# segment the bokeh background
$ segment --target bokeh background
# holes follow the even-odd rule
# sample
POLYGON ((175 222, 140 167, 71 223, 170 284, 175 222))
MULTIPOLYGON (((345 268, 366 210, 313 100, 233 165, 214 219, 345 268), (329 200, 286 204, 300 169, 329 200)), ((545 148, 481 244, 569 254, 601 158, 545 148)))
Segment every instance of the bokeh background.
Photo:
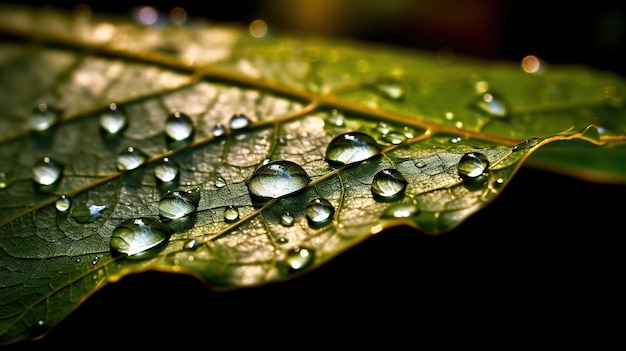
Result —
MULTIPOLYGON (((350 346, 354 347, 382 341, 388 349, 423 346, 434 341, 444 345, 470 330, 476 345, 498 345, 492 337, 498 334, 506 346, 530 344, 540 336, 553 343, 590 337, 589 330, 601 327, 605 336, 613 336, 616 326, 607 320, 623 299, 619 281, 624 276, 620 241, 626 186, 585 182, 524 167, 496 200, 452 232, 431 238, 403 226, 375 236, 316 270, 287 282, 224 293, 213 292, 192 277, 149 273, 130 276, 99 291, 40 343, 18 345, 25 349, 89 349, 94 347, 142 346, 146 349, 172 342, 183 348, 195 345, 208 349, 219 345, 282 348, 350 346)), ((191 16, 200 16, 212 21, 248 24, 255 19, 264 19, 273 31, 295 34, 348 38, 434 51, 446 47, 461 55, 470 55, 486 59, 518 61, 530 53, 552 64, 583 64, 624 74, 626 2, 592 1, 579 2, 468 0, 280 0, 236 1, 207 1, 87 3, 95 12, 128 13, 140 6, 152 6, 165 12, 180 6, 191 16)), ((51 5, 71 8, 78 3, 29 1, 36 6, 51 5)))

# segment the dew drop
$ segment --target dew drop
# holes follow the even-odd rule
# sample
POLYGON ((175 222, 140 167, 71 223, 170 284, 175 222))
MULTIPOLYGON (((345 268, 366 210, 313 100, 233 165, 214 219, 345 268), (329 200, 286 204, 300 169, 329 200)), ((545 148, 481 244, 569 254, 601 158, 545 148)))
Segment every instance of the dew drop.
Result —
POLYGON ((56 209, 60 212, 64 212, 68 210, 70 208, 71 204, 71 203, 70 199, 65 196, 67 195, 62 195, 56 200, 55 205, 56 209))
POLYGON ((100 126, 102 131, 109 134, 116 134, 123 130, 127 125, 128 120, 126 115, 121 111, 115 103, 110 103, 108 111, 104 112, 100 115, 99 120, 100 126))
POLYGON ((232 129, 241 129, 246 127, 250 125, 251 122, 249 118, 244 114, 239 113, 241 114, 234 114, 231 118, 229 122, 229 127, 232 129))
POLYGON ((183 247, 184 250, 192 250, 197 249, 200 244, 200 242, 198 240, 194 239, 189 239, 184 242, 183 247))
POLYGON ((503 118, 508 116, 510 112, 508 105, 506 101, 496 94, 488 92, 486 92, 479 95, 470 105, 474 107, 480 111, 491 117, 503 118))
POLYGON ((46 186, 51 185, 59 181, 61 177, 63 169, 63 166, 53 161, 48 157, 44 157, 33 169, 33 179, 37 184, 46 186))
POLYGON ((278 198, 282 196, 299 190, 307 186, 310 181, 310 179, 306 171, 299 164, 286 160, 279 160, 266 163, 256 169, 247 182, 247 184, 250 194, 254 197, 264 199, 278 198))
POLYGON ((286 212, 281 216, 280 221, 281 225, 285 226, 286 227, 293 226, 295 222, 295 217, 288 212, 286 212))
POLYGON ((8 185, 8 178, 5 172, 0 172, 0 189, 3 189, 7 187, 8 185))
POLYGON ((405 94, 397 79, 393 77, 385 75, 381 77, 372 83, 371 82, 371 87, 388 98, 395 100, 400 100, 404 98, 405 94))
POLYGON ((531 138, 525 140, 518 144, 513 147, 511 151, 516 152, 523 150, 529 149, 536 146, 537 145, 543 141, 543 139, 537 138, 531 138))
POLYGON ((154 172, 155 176, 158 181, 166 183, 171 182, 176 179, 179 173, 179 167, 177 163, 169 158, 165 157, 161 161, 160 163, 156 164, 154 168, 154 172))
POLYGON ((327 199, 319 198, 315 198, 308 203, 305 210, 307 219, 309 223, 312 227, 319 227, 330 223, 333 217, 335 210, 331 203, 327 199))
POLYGON ((176 111, 169 115, 166 120, 165 125, 165 133, 170 140, 177 141, 181 141, 189 139, 194 133, 194 128, 193 123, 191 119, 187 114, 176 111))
POLYGON ((191 213, 197 209, 200 199, 200 192, 197 190, 189 190, 185 191, 179 190, 169 191, 160 199, 158 207, 160 216, 172 219, 178 219, 191 213))
POLYGON ((412 203, 398 203, 400 204, 395 204, 389 207, 382 213, 381 217, 391 219, 404 218, 408 218, 412 217, 420 213, 418 206, 412 203))
POLYGON ((147 155, 133 147, 129 147, 118 155, 117 162, 117 169, 120 171, 126 171, 134 169, 142 165, 147 159, 147 155))
POLYGON ((404 194, 407 184, 407 182, 403 175, 398 171, 394 169, 383 169, 374 176, 371 187, 372 195, 373 193, 375 200, 392 201, 400 199, 404 194))
POLYGON ((347 164, 362 161, 378 154, 381 149, 375 140, 369 135, 359 132, 348 132, 340 135, 334 138, 327 147, 325 159, 330 163, 335 164, 347 164))
POLYGON ((471 178, 475 178, 479 177, 485 173, 489 166, 489 160, 484 154, 476 152, 471 152, 463 155, 460 160, 458 164, 458 173, 460 177, 464 179, 471 178))
POLYGON ((212 132, 212 133, 214 137, 218 137, 224 135, 226 131, 226 129, 224 125, 220 123, 218 123, 213 127, 212 132))
POLYGON ((344 117, 342 113, 340 113, 337 109, 333 109, 326 119, 326 122, 330 125, 338 127, 344 127, 345 125, 344 117))
POLYGON ((105 205, 99 205, 89 203, 91 204, 83 204, 75 206, 72 210, 71 215, 77 222, 82 223, 92 223, 102 216, 102 212, 108 207, 105 205))
POLYGON ((239 213, 238 209, 232 206, 230 206, 225 209, 224 214, 224 219, 227 223, 231 223, 237 221, 239 218, 239 213))
POLYGON ((394 131, 392 130, 382 136, 383 141, 384 141, 390 144, 397 145, 401 144, 407 140, 407 137, 405 133, 398 131, 394 131))
POLYGON ((130 256, 142 253, 166 241, 173 232, 170 228, 157 219, 149 217, 140 217, 123 221, 113 230, 110 242, 111 248, 118 252, 126 254, 130 256))
POLYGON ((226 182, 225 179, 220 176, 217 176, 215 180, 215 187, 218 188, 222 188, 226 186, 226 182))
POLYGON ((282 236, 277 239, 278 244, 285 244, 289 242, 289 241, 286 237, 282 236))
POLYGON ((295 247, 290 250, 287 253, 284 261, 288 268, 290 272, 296 272, 304 269, 310 266, 314 261, 315 257, 315 253, 313 249, 302 247, 295 247))
POLYGON ((57 123, 61 112, 60 110, 53 108, 49 106, 45 103, 40 103, 34 108, 29 117, 30 128, 35 131, 40 132, 45 131, 57 123))

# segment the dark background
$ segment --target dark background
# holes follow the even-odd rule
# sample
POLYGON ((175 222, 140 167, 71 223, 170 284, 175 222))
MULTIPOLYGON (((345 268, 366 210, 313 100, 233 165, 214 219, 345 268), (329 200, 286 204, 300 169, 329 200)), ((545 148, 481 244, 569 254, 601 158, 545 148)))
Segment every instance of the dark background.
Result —
MULTIPOLYGON (((96 347, 136 347, 153 348, 173 343, 182 347, 252 347, 288 348, 374 345, 383 341, 386 348, 414 348, 434 341, 443 346, 454 340, 475 345, 531 345, 542 336, 550 343, 576 342, 586 340, 606 340, 619 334, 611 316, 622 319, 623 291, 619 283, 623 278, 623 247, 618 239, 624 234, 623 218, 626 186, 592 183, 524 167, 496 200, 451 232, 431 238, 404 226, 371 237, 320 268, 287 282, 226 292, 214 292, 192 277, 159 273, 146 273, 127 277, 98 291, 41 341, 10 346, 16 349, 92 349, 96 347)), ((624 74, 625 4, 601 1, 555 4, 544 1, 448 1, 269 0, 249 1, 146 3, 167 11, 176 5, 185 8, 190 16, 201 16, 213 21, 246 23, 263 17, 272 29, 294 33, 353 38, 430 50, 449 46, 457 53, 492 59, 519 60, 526 55, 534 54, 550 63, 580 63, 624 74)), ((127 1, 122 4, 90 4, 94 11, 128 13, 137 5, 127 1)))

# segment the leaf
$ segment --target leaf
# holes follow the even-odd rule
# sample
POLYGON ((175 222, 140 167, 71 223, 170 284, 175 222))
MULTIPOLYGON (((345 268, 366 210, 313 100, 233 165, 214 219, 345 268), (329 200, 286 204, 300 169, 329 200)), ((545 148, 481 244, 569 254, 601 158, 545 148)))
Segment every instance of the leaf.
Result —
POLYGON ((287 280, 319 267, 375 234, 405 224, 431 236, 451 231, 498 196, 525 162, 591 181, 623 183, 624 81, 618 75, 579 67, 555 67, 529 74, 513 63, 458 58, 452 63, 440 62, 433 54, 346 42, 276 36, 254 38, 241 28, 213 26, 201 23, 147 27, 123 18, 72 18, 68 12, 6 6, 0 10, 1 55, 0 134, 0 248, 0 342, 6 344, 43 335, 99 289, 130 274, 153 270, 193 275, 217 290, 229 290, 287 280), (375 196, 372 189, 376 174, 386 170, 399 170, 401 178, 382 178, 382 190, 401 186, 399 195, 375 196), (167 214, 191 206, 192 212, 176 219, 164 218, 158 201, 179 192, 167 214), (307 204, 314 199, 326 200, 330 206, 310 213, 318 219, 307 218, 307 204), (194 128, 188 139, 175 137, 186 132, 186 117, 194 128), (120 121, 128 124, 113 134, 102 130, 101 123, 116 130, 120 121), (180 171, 171 182, 157 179, 171 174, 172 166, 180 171), (141 231, 138 223, 161 228, 157 232, 141 231), (134 240, 144 239, 138 249, 124 246, 134 240), (121 223, 131 231, 112 234, 121 223), (168 118, 175 126, 166 129, 168 118))

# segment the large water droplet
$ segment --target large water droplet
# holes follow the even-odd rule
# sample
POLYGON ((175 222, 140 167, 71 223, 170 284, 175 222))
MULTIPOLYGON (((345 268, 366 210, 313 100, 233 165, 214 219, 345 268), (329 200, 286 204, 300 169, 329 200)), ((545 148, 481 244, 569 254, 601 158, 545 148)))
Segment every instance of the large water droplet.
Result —
POLYGON ((122 131, 127 125, 128 120, 126 115, 121 111, 115 103, 110 103, 108 111, 104 112, 100 115, 99 120, 100 126, 103 131, 108 134, 116 134, 122 131))
POLYGON ((323 226, 331 222, 333 218, 335 210, 331 203, 327 199, 321 198, 315 198, 308 203, 305 210, 306 216, 308 221, 311 226, 315 228, 323 226))
POLYGON ((334 138, 327 147, 325 159, 330 163, 337 164, 348 164, 365 160, 379 153, 381 149, 377 142, 370 136, 364 133, 358 132, 348 132, 340 135, 334 138))
POLYGON ((288 212, 286 212, 281 216, 280 221, 281 225, 288 227, 293 225, 295 223, 295 219, 293 215, 292 215, 288 212))
POLYGON ((302 247, 295 247, 288 251, 284 261, 287 267, 290 272, 296 272, 304 269, 310 266, 314 262, 315 258, 315 252, 313 249, 302 247))
POLYGON ((496 94, 488 92, 486 92, 479 95, 470 105, 474 107, 480 111, 491 117, 503 118, 508 116, 510 112, 510 109, 507 102, 503 98, 496 94))
POLYGON ((244 114, 239 113, 241 114, 236 114, 232 116, 229 122, 229 127, 232 129, 239 129, 244 128, 251 124, 251 120, 244 114))
POLYGON ((179 190, 174 191, 168 191, 160 200, 158 207, 160 215, 167 218, 174 219, 178 219, 191 213, 197 209, 200 199, 200 192, 197 190, 189 190, 185 191, 179 190))
POLYGON ((193 123, 191 119, 187 114, 176 111, 169 115, 166 120, 165 125, 165 132, 167 136, 170 140, 177 141, 181 141, 189 139, 193 135, 194 131, 193 123))
POLYGON ((154 168, 154 172, 155 176, 158 181, 166 183, 174 181, 177 177, 179 173, 179 167, 177 163, 169 158, 165 157, 160 162, 156 164, 154 168))
POLYGON ((471 152, 463 155, 460 160, 458 164, 458 173, 460 177, 464 179, 471 178, 475 178, 479 177, 484 174, 487 170, 489 166, 489 160, 484 154, 476 152, 471 152))
POLYGON ((374 176, 371 187, 372 195, 373 193, 375 199, 381 201, 394 201, 403 197, 407 184, 407 182, 403 175, 398 171, 394 169, 383 169, 374 176))
POLYGON ((50 157, 44 157, 33 169, 33 178, 36 183, 40 185, 46 186, 51 185, 59 181, 61 177, 63 169, 62 165, 58 163, 53 161, 50 157))
POLYGON ((117 169, 120 171, 126 171, 134 169, 142 165, 147 159, 147 155, 133 147, 129 147, 118 155, 117 162, 117 169))
POLYGON ((47 130, 58 122, 61 111, 55 108, 49 106, 45 103, 40 103, 33 110, 30 115, 29 120, 30 128, 35 131, 39 132, 47 130))
POLYGON ((307 186, 310 181, 309 177, 305 170, 298 164, 287 160, 278 160, 269 162, 258 168, 249 179, 247 184, 250 194, 254 197, 262 199, 266 199, 277 198, 282 196, 299 190, 307 186))
POLYGON ((113 231, 110 241, 111 248, 118 252, 129 255, 134 255, 142 253, 166 241, 173 232, 170 228, 158 220, 150 217, 141 217, 126 220, 120 223, 113 231))
POLYGON ((71 202, 69 198, 64 195, 62 195, 56 200, 55 205, 56 209, 60 212, 64 212, 68 210, 71 206, 71 202))
POLYGON ((237 221, 239 218, 239 213, 238 209, 232 206, 230 206, 225 209, 224 214, 224 219, 227 223, 231 223, 237 221))

